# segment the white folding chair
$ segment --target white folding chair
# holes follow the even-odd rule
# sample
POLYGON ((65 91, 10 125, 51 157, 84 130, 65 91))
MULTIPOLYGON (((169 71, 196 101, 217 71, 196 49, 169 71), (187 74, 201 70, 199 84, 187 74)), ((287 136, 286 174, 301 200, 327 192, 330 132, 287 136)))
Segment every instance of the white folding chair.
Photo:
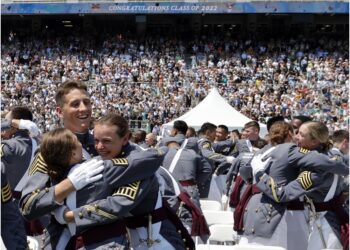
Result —
POLYGON ((199 250, 206 250, 219 249, 228 249, 233 247, 233 243, 236 242, 236 236, 237 238, 236 232, 233 231, 232 225, 213 225, 209 227, 210 229, 211 234, 208 241, 207 240, 207 244, 196 244, 196 249, 199 250), (222 243, 226 245, 218 245, 218 243, 222 243), (232 244, 228 245, 225 244, 229 242, 232 244))
POLYGON ((212 200, 205 200, 201 199, 200 202, 201 208, 202 210, 206 210, 221 211, 222 210, 222 206, 220 202, 212 200))
POLYGON ((229 211, 217 211, 203 210, 203 214, 209 226, 215 224, 228 224, 232 226, 233 228, 233 213, 229 211))
POLYGON ((39 242, 34 238, 30 236, 27 236, 28 248, 30 250, 39 250, 39 242))
POLYGON ((286 250, 285 248, 276 246, 266 246, 250 244, 246 244, 242 245, 235 245, 233 249, 232 247, 232 250, 286 250))

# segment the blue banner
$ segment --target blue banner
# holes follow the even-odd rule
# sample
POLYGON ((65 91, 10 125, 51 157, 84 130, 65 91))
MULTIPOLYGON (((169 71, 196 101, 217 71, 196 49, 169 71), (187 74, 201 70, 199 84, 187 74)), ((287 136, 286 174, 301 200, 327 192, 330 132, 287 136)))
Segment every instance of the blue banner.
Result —
POLYGON ((199 14, 203 13, 210 14, 250 13, 338 13, 349 14, 349 2, 304 2, 300 1, 296 2, 254 1, 256 2, 231 2, 209 3, 161 2, 157 3, 153 2, 127 3, 27 3, 1 4, 1 15, 22 14, 24 15, 29 14, 98 14, 199 14))

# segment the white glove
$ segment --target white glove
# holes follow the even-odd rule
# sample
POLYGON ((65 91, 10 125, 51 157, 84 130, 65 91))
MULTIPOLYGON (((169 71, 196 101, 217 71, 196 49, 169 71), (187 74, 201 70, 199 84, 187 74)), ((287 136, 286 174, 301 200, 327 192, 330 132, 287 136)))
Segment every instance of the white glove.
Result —
POLYGON ((53 211, 53 215, 58 222, 63 225, 67 224, 67 223, 64 218, 64 214, 67 209, 68 211, 68 209, 65 205, 61 205, 63 206, 60 206, 56 209, 53 211))
POLYGON ((253 175, 254 176, 259 172, 264 172, 266 165, 270 162, 271 158, 271 157, 268 158, 264 161, 261 160, 265 157, 264 156, 263 154, 259 154, 254 156, 251 162, 251 164, 253 175))
POLYGON ((226 162, 228 163, 232 163, 235 158, 236 157, 230 156, 226 156, 226 162))
POLYGON ((90 161, 88 161, 78 165, 74 170, 69 173, 68 178, 72 183, 75 189, 79 190, 87 185, 87 184, 92 183, 102 178, 104 176, 100 173, 104 170, 103 162, 102 160, 96 161, 98 160, 94 159, 90 161))
POLYGON ((38 136, 40 131, 36 124, 33 122, 29 120, 25 120, 21 119, 19 123, 19 129, 27 129, 33 137, 34 137, 38 136))

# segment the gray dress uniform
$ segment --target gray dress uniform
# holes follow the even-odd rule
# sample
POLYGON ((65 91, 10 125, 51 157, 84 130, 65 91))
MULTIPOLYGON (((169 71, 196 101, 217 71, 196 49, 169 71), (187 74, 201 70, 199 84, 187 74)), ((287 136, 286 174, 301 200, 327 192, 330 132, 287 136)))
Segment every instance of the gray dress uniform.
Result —
POLYGON ((175 179, 172 174, 163 167, 160 167, 157 171, 158 182, 159 182, 163 198, 167 201, 174 213, 176 213, 188 231, 192 236, 197 236, 201 237, 202 241, 206 242, 210 234, 209 228, 206 221, 204 216, 200 207, 195 204, 186 191, 175 179))
MULTIPOLYGON (((341 226, 345 221, 348 222, 348 210, 343 207, 344 203, 341 194, 343 190, 343 178, 339 175, 336 185, 334 193, 331 200, 325 202, 325 199, 333 183, 335 176, 334 174, 343 175, 348 175, 349 171, 348 167, 344 164, 343 160, 339 155, 335 155, 330 152, 323 152, 323 154, 318 154, 314 151, 303 150, 302 152, 309 156, 304 158, 309 158, 317 164, 313 164, 309 163, 301 168, 302 173, 293 181, 277 189, 273 189, 266 186, 273 181, 273 177, 265 176, 258 184, 259 188, 264 189, 263 192, 271 198, 280 202, 287 202, 297 198, 305 194, 312 202, 315 207, 316 211, 310 211, 311 217, 315 216, 315 212, 326 211, 325 218, 329 224, 333 231, 340 241, 343 236, 341 234, 341 226), (313 168, 309 169, 311 165, 313 168)), ((318 231, 313 233, 313 234, 319 235, 318 231)))
MULTIPOLYGON (((191 197, 197 206, 200 207, 198 185, 202 185, 209 179, 212 172, 212 168, 209 162, 199 155, 192 150, 184 148, 181 152, 177 162, 173 169, 171 171, 172 175, 183 187, 191 197)), ((171 166, 176 154, 181 149, 170 148, 168 152, 165 156, 162 166, 168 170, 171 166)), ((179 144, 182 143, 175 141, 179 144)), ((175 140, 175 138, 171 140, 175 140)))
MULTIPOLYGON (((7 172, 7 177, 11 187, 14 189, 17 185, 20 180, 27 170, 29 166, 31 160, 32 154, 32 141, 27 131, 20 130, 14 134, 11 139, 7 140, 3 140, 1 144, 1 157, 2 161, 6 164, 7 172)), ((19 199, 19 197, 16 198, 19 199)))
POLYGON ((1 162, 1 237, 7 249, 23 249, 23 250, 27 249, 27 244, 26 235, 22 218, 20 214, 18 209, 12 199, 11 188, 7 180, 5 170, 6 172, 3 162, 1 162))
MULTIPOLYGON (((101 204, 101 209, 97 206, 89 205, 85 205, 98 199, 106 198, 107 196, 114 195, 118 195, 118 187, 125 185, 125 189, 121 190, 120 193, 134 197, 143 182, 146 187, 149 183, 149 179, 143 180, 153 175, 158 168, 163 159, 164 153, 156 150, 149 150, 132 153, 126 158, 117 158, 108 161, 104 161, 103 179, 91 184, 76 192, 76 204, 79 206, 84 206, 88 218, 84 221, 83 212, 76 213, 76 234, 84 232, 92 226, 107 224, 120 218, 110 212, 113 207, 113 202, 101 204)), ((21 200, 21 208, 22 214, 26 219, 31 220, 37 218, 54 210, 60 206, 54 200, 54 186, 55 182, 52 182, 47 174, 47 169, 43 168, 38 158, 37 164, 34 164, 30 172, 40 177, 41 182, 46 186, 42 190, 38 189, 33 189, 37 183, 37 178, 30 178, 27 189, 36 190, 24 196, 21 200)), ((50 224, 45 232, 45 236, 43 244, 46 249, 56 249, 58 242, 65 227, 52 218, 50 224)), ((96 241, 89 239, 88 246, 82 246, 80 247, 88 249, 103 245, 110 247, 117 247, 126 243, 125 238, 113 236, 105 238, 96 235, 96 241), (94 243, 99 242, 99 245, 94 243)), ((118 199, 113 196, 111 196, 111 200, 118 199)), ((132 146, 127 145, 127 150, 132 146)), ((119 208, 124 210, 124 207, 119 208)))
MULTIPOLYGON (((91 203, 73 210, 76 224, 78 230, 82 230, 87 227, 90 227, 108 222, 108 221, 122 218, 126 218, 126 223, 131 239, 131 244, 136 249, 140 243, 152 247, 162 246, 166 243, 170 244, 174 249, 186 249, 180 234, 177 232, 178 228, 169 217, 164 206, 159 207, 159 198, 161 201, 158 178, 155 174, 147 177, 142 176, 136 181, 129 181, 127 185, 117 186, 113 185, 109 185, 109 189, 114 188, 111 196, 105 197, 97 196, 102 200, 97 200, 96 197, 91 197, 91 203), (144 228, 148 228, 143 232, 147 232, 142 239, 142 233, 138 235, 139 239, 135 238, 137 234, 136 231, 144 228), (161 222, 161 224, 158 236, 154 236, 155 232, 154 225, 161 222), (151 221, 144 221, 146 217, 151 221)), ((158 168, 162 164, 159 162, 148 167, 148 164, 143 165, 143 169, 149 169, 154 168, 154 165, 158 168)), ((106 187, 102 187, 97 192, 101 193, 106 187)), ((151 150, 142 151, 141 153, 147 153, 151 150)), ((94 183, 94 190, 98 183, 94 183)))
MULTIPOLYGON (((286 209, 297 210, 303 210, 303 203, 284 203, 298 199, 301 195, 305 194, 305 190, 301 184, 294 180, 298 177, 300 170, 315 171, 321 173, 330 172, 340 174, 344 174, 348 171, 346 166, 340 162, 332 160, 328 157, 315 151, 310 151, 304 148, 300 148, 293 144, 287 143, 278 146, 269 154, 265 158, 271 157, 271 161, 265 169, 266 174, 262 176, 260 180, 256 185, 262 193, 254 194, 248 202, 244 215, 244 235, 249 236, 260 237, 268 239, 272 237, 284 214, 286 209), (282 193, 283 187, 291 186, 288 192, 282 193)), ((313 181, 307 177, 307 184, 309 188, 313 185, 313 181)))
MULTIPOLYGON (((224 155, 216 153, 213 148, 212 145, 211 141, 205 138, 200 138, 198 141, 198 145, 200 154, 209 161, 213 169, 213 174, 214 172, 218 175, 223 174, 230 168, 231 164, 227 162, 226 157, 224 155)), ((209 193, 211 178, 212 180, 211 176, 203 185, 198 186, 200 194, 200 198, 207 198, 209 193)))
POLYGON ((220 141, 213 143, 213 148, 216 153, 219 153, 223 155, 228 156, 233 154, 233 150, 235 145, 235 142, 231 140, 223 140, 225 141, 220 141))

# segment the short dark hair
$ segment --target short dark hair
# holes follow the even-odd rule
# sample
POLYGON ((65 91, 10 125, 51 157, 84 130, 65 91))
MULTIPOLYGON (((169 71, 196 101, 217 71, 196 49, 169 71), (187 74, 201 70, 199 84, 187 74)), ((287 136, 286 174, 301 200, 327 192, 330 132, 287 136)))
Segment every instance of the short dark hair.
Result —
POLYGON ((249 127, 254 127, 258 129, 260 132, 260 126, 258 122, 256 121, 251 121, 249 122, 244 125, 244 129, 251 128, 249 127))
POLYGON ((187 123, 184 121, 180 120, 176 120, 173 125, 173 128, 179 131, 180 133, 185 134, 186 134, 188 127, 187 123))
POLYGON ((207 133, 205 132, 209 130, 214 130, 218 127, 217 126, 211 123, 207 122, 203 124, 202 125, 200 129, 200 132, 203 134, 207 133))
POLYGON ((9 111, 11 111, 11 115, 12 119, 16 119, 18 120, 22 119, 24 120, 28 120, 32 121, 33 120, 33 116, 31 111, 26 107, 22 106, 15 106, 9 111))
POLYGON ((220 128, 224 130, 225 130, 225 131, 228 135, 229 132, 228 127, 225 125, 218 125, 218 128, 220 128))
POLYGON ((349 131, 342 129, 343 130, 338 130, 334 131, 334 132, 331 138, 334 143, 339 143, 343 141, 344 139, 348 139, 349 141, 349 131))
POLYGON ((274 116, 276 117, 272 117, 267 121, 266 125, 267 127, 267 131, 269 132, 272 125, 276 122, 280 121, 284 121, 284 117, 282 116, 274 116))
POLYGON ((307 122, 312 121, 312 118, 308 116, 300 115, 298 116, 294 116, 293 119, 295 119, 299 120, 303 123, 307 122))

